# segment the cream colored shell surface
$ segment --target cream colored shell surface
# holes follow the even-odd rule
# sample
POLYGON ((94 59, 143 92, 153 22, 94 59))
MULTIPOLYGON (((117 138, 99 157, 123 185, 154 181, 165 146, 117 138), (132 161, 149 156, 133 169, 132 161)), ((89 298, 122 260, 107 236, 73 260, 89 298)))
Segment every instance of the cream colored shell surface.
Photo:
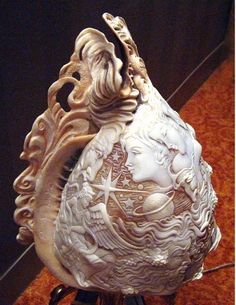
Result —
POLYGON ((76 40, 75 49, 70 62, 61 69, 59 80, 49 88, 48 108, 35 122, 31 132, 26 138, 22 158, 29 161, 29 167, 15 180, 15 189, 20 195, 16 201, 15 219, 21 226, 18 237, 21 242, 29 242, 34 240, 38 255, 49 269, 60 279, 68 285, 89 290, 100 290, 128 294, 145 293, 161 295, 171 294, 188 281, 201 277, 204 259, 208 252, 215 249, 220 239, 220 232, 214 220, 214 211, 217 200, 210 178, 212 172, 211 167, 201 158, 201 147, 191 126, 183 121, 179 116, 167 103, 153 86, 124 20, 120 17, 114 17, 109 14, 103 14, 104 19, 119 40, 125 56, 121 59, 116 57, 113 43, 108 42, 102 33, 94 29, 87 29, 81 32, 76 40), (56 96, 61 87, 68 82, 73 84, 74 88, 68 98, 69 112, 64 111, 56 100, 56 96), (80 73, 80 80, 75 78, 75 72, 80 73))

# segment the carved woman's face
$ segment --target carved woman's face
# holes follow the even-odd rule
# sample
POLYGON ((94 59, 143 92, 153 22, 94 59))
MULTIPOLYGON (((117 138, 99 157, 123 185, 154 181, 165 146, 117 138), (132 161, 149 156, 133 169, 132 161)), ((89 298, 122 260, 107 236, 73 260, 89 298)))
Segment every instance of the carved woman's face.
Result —
POLYGON ((155 181, 160 167, 157 163, 155 159, 155 154, 154 150, 137 139, 131 138, 129 138, 126 143, 125 148, 127 152, 128 156, 125 165, 128 168, 132 175, 135 182, 147 181, 148 180, 153 180, 155 181))

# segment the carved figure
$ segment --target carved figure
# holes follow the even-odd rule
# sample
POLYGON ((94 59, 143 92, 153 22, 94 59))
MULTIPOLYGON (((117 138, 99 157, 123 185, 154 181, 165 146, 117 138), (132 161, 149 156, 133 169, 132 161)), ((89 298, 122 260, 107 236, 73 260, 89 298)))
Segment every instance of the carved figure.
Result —
POLYGON ((18 240, 25 243, 35 241, 36 252, 52 273, 68 285, 85 289, 101 290, 126 294, 144 293, 164 295, 173 294, 182 284, 201 276, 203 261, 208 252, 215 249, 220 239, 220 233, 213 216, 217 198, 210 182, 211 168, 201 157, 201 146, 196 139, 194 129, 184 122, 179 116, 167 103, 153 86, 124 20, 120 17, 115 17, 104 13, 103 18, 119 40, 124 54, 122 61, 116 57, 114 47, 101 32, 94 29, 84 29, 76 39, 74 52, 69 63, 61 69, 59 79, 50 87, 48 95, 48 108, 34 123, 31 131, 26 138, 21 158, 29 161, 29 166, 16 180, 14 186, 19 195, 16 201, 15 221, 20 225, 18 240), (71 83, 75 86, 67 99, 71 111, 65 112, 55 98, 57 93, 65 83, 71 83), (76 73, 80 74, 80 79, 76 79, 76 73))

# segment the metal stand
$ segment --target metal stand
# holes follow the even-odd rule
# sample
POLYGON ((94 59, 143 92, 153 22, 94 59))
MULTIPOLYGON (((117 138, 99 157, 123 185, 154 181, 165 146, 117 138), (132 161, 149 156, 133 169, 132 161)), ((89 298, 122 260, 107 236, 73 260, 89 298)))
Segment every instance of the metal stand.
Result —
MULTIPOLYGON (((72 305, 96 305, 96 303, 99 297, 99 293, 97 292, 86 291, 82 290, 78 290, 77 294, 74 300, 71 304, 72 305)), ((68 295, 75 291, 75 289, 70 287, 66 287, 63 285, 59 285, 52 290, 51 295, 50 293, 51 298, 49 302, 49 305, 58 305, 58 303, 68 295)), ((123 302, 118 304, 120 305, 146 305, 145 302, 144 297, 139 295, 134 295, 136 296, 128 296, 124 297, 123 302)), ((175 305, 175 302, 176 294, 173 294, 168 296, 164 296, 167 305, 175 305)), ((104 305, 115 305, 111 302, 113 301, 109 301, 104 303, 104 305)))
POLYGON ((97 292, 87 291, 82 290, 78 290, 77 294, 74 301, 70 304, 73 305, 96 305, 97 300, 99 295, 97 292))
POLYGON ((65 287, 64 285, 60 285, 56 287, 55 287, 50 294, 51 298, 50 297, 49 305, 56 305, 63 299, 68 295, 72 293, 75 289, 71 287, 65 287))
POLYGON ((144 297, 139 295, 134 296, 126 297, 124 299, 124 305, 146 305, 145 302, 144 297))
MULTIPOLYGON (((96 302, 99 297, 99 293, 87 291, 79 290, 74 300, 71 305, 96 305, 96 302)), ((145 305, 144 297, 143 296, 135 295, 137 296, 132 296, 126 297, 125 296, 123 300, 121 300, 122 303, 119 302, 119 305, 145 305)), ((105 305, 116 305, 114 304, 113 304, 112 299, 109 300, 109 299, 104 302, 101 303, 105 305)))

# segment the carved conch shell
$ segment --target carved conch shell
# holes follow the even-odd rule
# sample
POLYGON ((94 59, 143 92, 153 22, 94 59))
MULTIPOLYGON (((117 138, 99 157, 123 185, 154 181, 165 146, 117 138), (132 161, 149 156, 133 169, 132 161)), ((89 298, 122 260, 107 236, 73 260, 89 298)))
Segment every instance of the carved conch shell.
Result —
POLYGON ((48 108, 34 123, 31 131, 26 137, 21 158, 29 162, 27 169, 16 179, 14 186, 19 195, 16 200, 15 221, 21 226, 17 238, 22 244, 34 241, 38 255, 51 272, 68 285, 80 288, 116 292, 125 294, 144 293, 166 295, 175 292, 183 283, 199 277, 205 256, 216 247, 220 239, 220 233, 213 216, 217 198, 210 182, 211 168, 201 157, 201 145, 197 142, 193 128, 184 122, 179 116, 167 103, 153 86, 148 76, 143 60, 139 57, 137 48, 123 19, 104 13, 103 18, 119 40, 123 56, 122 60, 116 57, 114 45, 107 40, 103 33, 91 28, 85 29, 76 39, 74 52, 69 63, 61 69, 59 78, 48 90, 48 108), (57 92, 67 83, 72 83, 74 87, 68 98, 69 112, 65 111, 57 101, 57 92), (79 72, 80 80, 75 77, 79 72))

